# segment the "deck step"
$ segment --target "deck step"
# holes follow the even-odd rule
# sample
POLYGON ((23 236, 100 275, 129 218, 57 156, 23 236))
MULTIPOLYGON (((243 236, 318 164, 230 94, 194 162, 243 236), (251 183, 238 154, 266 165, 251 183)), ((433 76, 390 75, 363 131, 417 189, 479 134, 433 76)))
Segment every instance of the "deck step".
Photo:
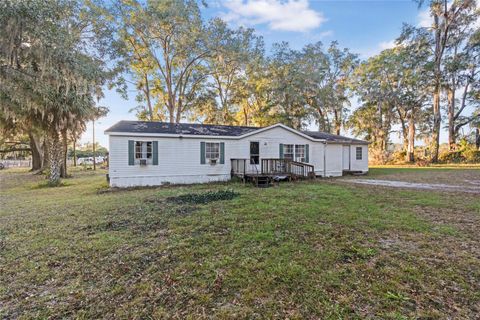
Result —
POLYGON ((256 179, 256 186, 262 188, 266 188, 270 186, 270 178, 267 176, 258 176, 256 179))

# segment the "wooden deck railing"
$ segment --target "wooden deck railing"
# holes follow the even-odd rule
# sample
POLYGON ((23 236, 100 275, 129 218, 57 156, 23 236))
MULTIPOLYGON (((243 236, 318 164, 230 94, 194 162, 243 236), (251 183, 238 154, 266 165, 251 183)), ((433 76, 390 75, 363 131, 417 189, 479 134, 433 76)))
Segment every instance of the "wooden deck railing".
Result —
POLYGON ((286 159, 266 158, 268 159, 261 159, 261 169, 260 171, 255 167, 256 170, 252 172, 247 169, 247 164, 249 163, 250 159, 231 159, 231 176, 240 176, 244 177, 246 174, 261 175, 285 175, 297 177, 314 177, 314 166, 309 164, 286 159))
POLYGON ((239 176, 237 175, 245 176, 245 175, 247 172, 247 160, 250 160, 248 159, 231 159, 231 176, 239 176))
POLYGON ((288 159, 261 159, 261 170, 262 174, 281 174, 297 176, 304 177, 310 177, 314 175, 314 166, 309 164, 295 161, 288 159))

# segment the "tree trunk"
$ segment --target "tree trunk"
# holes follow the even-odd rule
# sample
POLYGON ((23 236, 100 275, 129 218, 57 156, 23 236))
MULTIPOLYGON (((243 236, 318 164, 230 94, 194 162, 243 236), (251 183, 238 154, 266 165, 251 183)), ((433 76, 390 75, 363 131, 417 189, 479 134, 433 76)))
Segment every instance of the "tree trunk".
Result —
POLYGON ((397 111, 399 118, 401 126, 402 134, 403 145, 402 147, 404 152, 408 153, 408 144, 409 146, 408 131, 409 129, 406 124, 406 119, 404 118, 408 117, 408 113, 407 115, 402 114, 400 108, 397 108, 397 111))
POLYGON ((435 90, 433 98, 433 128, 432 132, 431 151, 431 162, 438 163, 439 147, 439 142, 441 125, 440 96, 441 92, 440 91, 440 80, 436 81, 435 86, 435 90))
POLYGON ((408 152, 409 144, 409 134, 410 126, 404 126, 406 127, 402 127, 402 141, 403 141, 402 145, 402 149, 404 152, 408 152))
POLYGON ((92 139, 92 143, 93 161, 93 169, 95 172, 96 168, 96 150, 95 133, 95 120, 93 120, 92 123, 92 128, 93 134, 92 139))
POLYGON ((29 132, 28 134, 30 142, 30 146, 32 155, 32 167, 31 171, 36 171, 41 170, 42 166, 43 159, 43 155, 42 151, 41 144, 38 138, 34 136, 33 132, 29 132))
MULTIPOLYGON (((448 108, 448 138, 449 150, 453 150, 456 149, 456 143, 455 122, 455 89, 454 86, 452 90, 452 88, 448 88, 447 90, 448 108)), ((454 83, 453 86, 455 85, 454 83)))
POLYGON ((381 164, 385 164, 387 161, 387 151, 389 136, 389 132, 388 123, 386 119, 384 122, 383 111, 383 106, 382 102, 377 102, 377 112, 378 120, 376 134, 378 138, 380 144, 379 149, 380 153, 379 155, 381 164))
POLYGON ((43 171, 49 168, 50 166, 50 156, 48 139, 49 139, 47 135, 43 141, 43 161, 41 171, 43 171))
POLYGON ((248 118, 248 112, 246 108, 243 108, 244 124, 246 126, 248 126, 249 123, 248 118))
POLYGON ((338 110, 335 110, 334 113, 334 126, 335 126, 334 130, 336 135, 340 135, 341 125, 341 121, 340 117, 338 113, 338 110))
POLYGON ((388 139, 388 134, 387 134, 384 132, 382 132, 381 141, 381 148, 382 164, 386 164, 388 159, 387 155, 388 139))
POLYGON ((220 123, 224 125, 228 125, 230 124, 228 120, 229 120, 229 117, 227 109, 223 109, 223 123, 220 123))
POLYGON ((440 100, 441 92, 441 79, 442 81, 441 65, 444 46, 444 38, 447 34, 442 34, 442 30, 440 24, 440 11, 442 4, 440 3, 431 4, 436 6, 431 9, 434 21, 433 28, 435 30, 434 69, 434 79, 433 102, 433 121, 431 145, 431 162, 438 162, 439 143, 441 120, 440 100))
POLYGON ((321 107, 317 108, 318 114, 319 131, 323 132, 327 132, 326 123, 326 121, 324 113, 323 113, 321 107))
POLYGON ((61 177, 64 178, 68 177, 67 176, 67 157, 68 145, 67 134, 67 130, 64 130, 62 133, 62 145, 63 149, 62 156, 61 173, 61 177))
POLYGON ((182 104, 178 103, 178 109, 176 114, 175 123, 180 123, 181 117, 181 105, 182 104))
POLYGON ((75 167, 77 166, 77 162, 76 147, 76 137, 74 137, 73 140, 73 166, 75 167))
POLYGON ((480 150, 480 129, 478 128, 476 128, 475 131, 475 143, 477 150, 480 150))
POLYGON ((50 171, 48 177, 50 186, 56 186, 60 183, 61 173, 62 158, 63 154, 62 149, 62 144, 60 140, 60 134, 56 131, 52 130, 49 134, 48 139, 48 150, 50 166, 50 171))
POLYGON ((152 121, 153 121, 153 109, 151 101, 150 90, 148 76, 145 72, 144 78, 145 82, 145 90, 144 92, 146 97, 148 110, 149 114, 149 120, 152 121))
POLYGON ((412 108, 409 115, 408 122, 408 144, 406 157, 407 162, 414 162, 415 160, 414 152, 415 150, 415 117, 414 119, 415 110, 412 108))
POLYGON ((77 165, 77 139, 74 135, 73 140, 73 166, 76 167, 77 165))
POLYGON ((229 113, 229 109, 228 107, 226 93, 224 95, 221 88, 219 90, 219 97, 221 109, 221 111, 223 115, 223 124, 226 125, 230 124, 229 121, 230 116, 229 113))

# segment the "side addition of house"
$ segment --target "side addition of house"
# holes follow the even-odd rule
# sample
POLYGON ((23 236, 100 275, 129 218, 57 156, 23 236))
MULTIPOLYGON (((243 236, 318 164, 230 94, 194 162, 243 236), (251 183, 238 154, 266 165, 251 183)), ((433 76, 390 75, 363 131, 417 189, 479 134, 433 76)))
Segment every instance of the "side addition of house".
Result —
POLYGON ((339 176, 346 172, 368 173, 368 142, 361 140, 320 132, 296 130, 282 124, 277 124, 264 128, 252 127, 191 124, 175 124, 159 122, 129 121, 121 121, 105 131, 109 138, 109 178, 111 187, 149 186, 167 184, 182 184, 199 183, 229 180, 233 174, 273 174, 310 175, 326 177, 339 176))

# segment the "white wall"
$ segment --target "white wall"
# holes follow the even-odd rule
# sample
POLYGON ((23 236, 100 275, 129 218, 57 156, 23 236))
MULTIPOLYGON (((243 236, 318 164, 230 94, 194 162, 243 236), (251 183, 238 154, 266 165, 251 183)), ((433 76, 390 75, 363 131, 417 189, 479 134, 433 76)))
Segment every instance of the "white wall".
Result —
MULTIPOLYGON (((326 155, 327 161, 326 176, 341 176, 343 173, 343 159, 344 155, 343 148, 346 145, 338 144, 327 144, 327 151, 326 155)), ((348 146, 350 150, 349 155, 350 167, 350 171, 360 171, 364 173, 368 172, 368 146, 366 145, 353 144, 348 146), (362 150, 362 160, 356 160, 356 148, 361 146, 362 150)))
POLYGON ((366 145, 351 145, 350 148, 350 163, 351 171, 361 171, 365 173, 368 172, 368 146, 366 145), (362 159, 357 161, 356 156, 356 148, 361 146, 362 150, 362 159))
MULTIPOLYGON (((250 159, 250 141, 258 141, 260 145, 260 158, 279 158, 279 144, 309 144, 309 163, 314 166, 316 174, 323 176, 326 169, 326 176, 342 176, 342 144, 327 144, 326 167, 324 165, 324 154, 325 146, 323 142, 317 142, 280 127, 274 128, 254 134, 239 140, 231 139, 183 137, 143 137, 109 135, 109 165, 110 185, 116 187, 159 185, 166 183, 198 183, 216 181, 224 181, 230 179, 231 158, 239 158, 250 159), (158 146, 159 153, 158 160, 158 165, 141 166, 137 165, 132 166, 128 165, 128 140, 143 141, 159 141, 158 146), (208 164, 200 164, 200 143, 201 142, 225 142, 225 163, 213 165, 208 164)), ((352 170, 368 170, 368 162, 367 149, 365 145, 364 157, 362 161, 355 160, 355 150, 353 145, 351 154, 353 158, 352 163, 352 170)))
MULTIPOLYGON (((233 158, 250 158, 250 141, 258 141, 260 146, 260 159, 265 158, 279 158, 279 144, 309 144, 309 164, 313 165, 316 172, 320 171, 323 172, 323 143, 313 141, 307 138, 287 130, 280 127, 276 127, 259 133, 257 133, 240 140, 235 140, 235 149, 233 158)), ((250 166, 250 170, 254 171, 254 166, 250 166)), ((260 165, 258 165, 258 170, 260 170, 260 165)))
POLYGON ((326 149, 326 177, 337 176, 341 176, 343 173, 343 146, 340 144, 327 144, 326 149))
POLYGON ((113 186, 123 187, 141 185, 159 185, 165 183, 192 183, 227 180, 230 178, 230 164, 227 160, 232 156, 228 140, 177 138, 176 137, 168 138, 114 136, 110 134, 109 141, 109 165, 110 185, 113 186), (158 165, 149 165, 145 166, 135 165, 132 166, 128 165, 128 140, 143 141, 159 141, 158 146, 159 153, 158 160, 158 165), (225 142, 225 165, 218 164, 214 166, 209 164, 200 164, 200 141, 211 142, 225 142))

